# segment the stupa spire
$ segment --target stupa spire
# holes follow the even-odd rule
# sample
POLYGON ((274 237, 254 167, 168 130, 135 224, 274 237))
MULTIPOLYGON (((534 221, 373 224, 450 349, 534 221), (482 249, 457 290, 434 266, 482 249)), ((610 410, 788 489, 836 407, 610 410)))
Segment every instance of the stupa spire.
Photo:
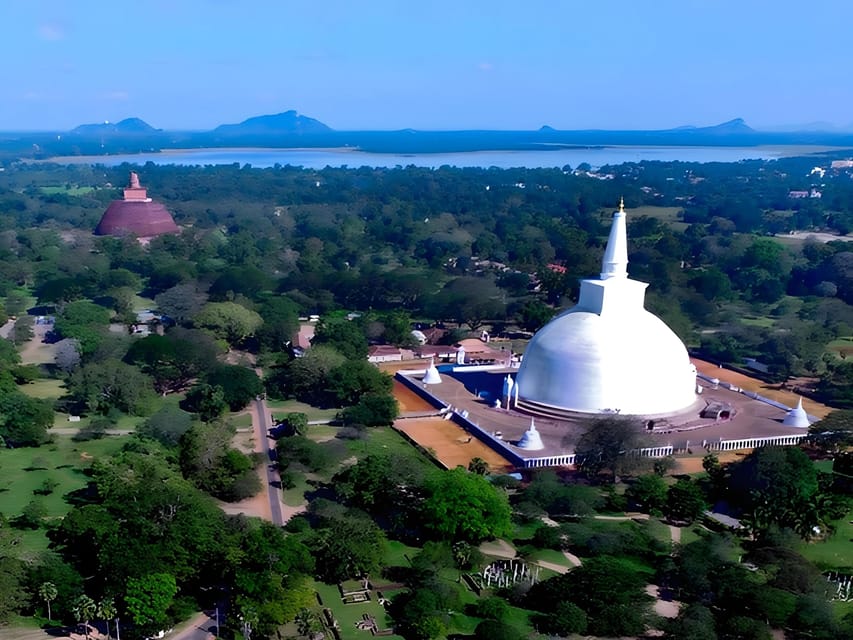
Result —
POLYGON ((604 256, 602 262, 602 270, 600 276, 602 280, 613 278, 627 278, 627 266, 628 262, 627 245, 626 214, 624 208, 624 199, 620 198, 619 210, 613 214, 613 220, 604 256))

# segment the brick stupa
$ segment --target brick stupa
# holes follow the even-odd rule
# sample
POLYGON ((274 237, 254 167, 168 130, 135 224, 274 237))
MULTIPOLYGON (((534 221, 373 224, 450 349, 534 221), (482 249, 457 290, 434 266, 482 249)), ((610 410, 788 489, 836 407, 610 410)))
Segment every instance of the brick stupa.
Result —
POLYGON ((124 189, 123 199, 113 201, 106 210, 94 232, 97 236, 122 236, 133 235, 142 240, 149 239, 160 235, 178 233, 179 228, 165 206, 148 198, 146 189, 140 186, 139 178, 135 172, 131 172, 128 187, 124 189))

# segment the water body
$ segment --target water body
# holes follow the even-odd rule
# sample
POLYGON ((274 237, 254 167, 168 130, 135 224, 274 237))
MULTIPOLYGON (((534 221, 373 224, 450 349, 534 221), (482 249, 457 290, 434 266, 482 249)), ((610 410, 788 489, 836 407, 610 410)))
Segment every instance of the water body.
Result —
POLYGON ((53 158, 52 162, 114 166, 124 163, 143 165, 149 162, 159 165, 201 166, 238 164, 261 168, 290 165, 313 169, 329 167, 379 167, 414 166, 432 168, 443 166, 467 167, 532 168, 576 167, 583 162, 595 167, 641 161, 734 162, 750 159, 768 159, 805 154, 819 149, 784 147, 651 147, 620 146, 615 147, 575 148, 570 149, 407 154, 373 153, 347 149, 238 149, 224 148, 181 150, 167 150, 160 153, 149 153, 105 156, 80 156, 53 158))

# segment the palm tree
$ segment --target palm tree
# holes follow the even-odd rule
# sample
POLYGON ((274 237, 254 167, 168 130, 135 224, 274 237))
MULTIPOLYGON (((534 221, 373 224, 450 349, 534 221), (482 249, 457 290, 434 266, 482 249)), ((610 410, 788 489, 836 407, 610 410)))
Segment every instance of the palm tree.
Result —
POLYGON ((309 637, 317 629, 318 621, 315 614, 310 610, 306 608, 300 609, 295 618, 295 621, 297 625, 297 631, 299 635, 309 637))
POLYGON ((89 639, 89 622, 96 614, 97 610, 97 606, 94 600, 88 596, 82 595, 76 599, 72 607, 72 611, 76 619, 82 621, 85 626, 85 632, 87 640, 89 639))
POLYGON ((38 589, 38 595, 47 603, 48 616, 48 620, 52 620, 51 607, 51 601, 55 599, 58 595, 57 587, 51 582, 43 582, 38 589))
POLYGON ((107 628, 107 634, 108 638, 111 638, 109 620, 116 615, 116 609, 114 601, 112 597, 106 597, 97 603, 96 610, 96 615, 98 619, 102 619, 105 621, 107 628))
POLYGON ((468 466, 468 471, 475 474, 480 475, 486 475, 490 472, 490 468, 488 462, 482 458, 476 457, 471 459, 468 466))

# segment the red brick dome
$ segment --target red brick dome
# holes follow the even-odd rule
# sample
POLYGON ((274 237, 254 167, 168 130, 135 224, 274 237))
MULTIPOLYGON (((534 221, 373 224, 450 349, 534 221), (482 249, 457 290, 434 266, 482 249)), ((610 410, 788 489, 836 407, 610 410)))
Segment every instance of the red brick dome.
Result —
POLYGON ((179 232, 179 228, 165 206, 147 197, 147 190, 141 187, 136 172, 131 172, 128 187, 124 189, 124 199, 113 201, 106 210, 94 231, 95 235, 104 235, 117 236, 134 235, 140 238, 147 238, 167 234, 179 232))

